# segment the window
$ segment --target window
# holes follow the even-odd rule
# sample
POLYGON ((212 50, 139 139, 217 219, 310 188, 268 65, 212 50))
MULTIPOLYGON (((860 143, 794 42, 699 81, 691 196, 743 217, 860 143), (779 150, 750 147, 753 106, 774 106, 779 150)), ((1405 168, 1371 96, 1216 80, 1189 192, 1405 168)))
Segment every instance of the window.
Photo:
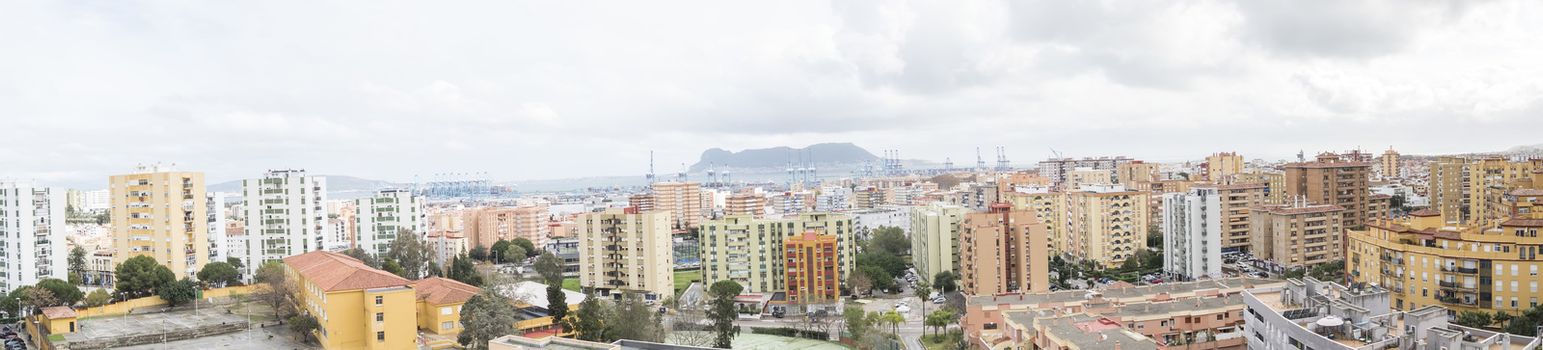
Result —
POLYGON ((1537 265, 1533 265, 1531 266, 1530 267, 1530 275, 1533 276, 1538 276, 1539 270, 1537 265))
POLYGON ((1219 320, 1223 320, 1225 315, 1226 314, 1218 314, 1217 316, 1216 314, 1216 319, 1219 320))
POLYGON ((383 305, 383 296, 375 296, 374 302, 375 300, 375 305, 380 306, 378 305, 383 305))
POLYGON ((451 315, 452 313, 452 308, 450 307, 442 307, 440 311, 441 311, 441 315, 451 315))
POLYGON ((383 331, 378 331, 376 335, 377 342, 383 342, 385 339, 385 332, 383 331))
POLYGON ((384 320, 384 318, 383 313, 381 313, 377 312, 376 314, 375 312, 375 321, 378 322, 383 322, 384 320))
POLYGON ((448 330, 453 329, 454 325, 455 324, 451 321, 446 321, 441 323, 441 330, 448 330))

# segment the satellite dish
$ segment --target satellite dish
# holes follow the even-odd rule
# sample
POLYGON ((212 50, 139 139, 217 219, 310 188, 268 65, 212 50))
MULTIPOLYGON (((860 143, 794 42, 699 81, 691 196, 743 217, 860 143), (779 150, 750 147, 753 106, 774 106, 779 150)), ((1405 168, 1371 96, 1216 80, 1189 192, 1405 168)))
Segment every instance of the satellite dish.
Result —
POLYGON ((1339 327, 1343 325, 1345 321, 1341 318, 1336 316, 1327 316, 1320 319, 1315 323, 1321 327, 1339 327))

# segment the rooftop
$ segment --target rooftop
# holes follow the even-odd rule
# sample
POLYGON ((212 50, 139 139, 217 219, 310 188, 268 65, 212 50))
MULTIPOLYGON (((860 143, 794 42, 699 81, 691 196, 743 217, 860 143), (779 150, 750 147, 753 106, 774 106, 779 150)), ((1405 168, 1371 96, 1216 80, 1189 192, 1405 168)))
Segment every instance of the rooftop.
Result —
POLYGON ((1035 320, 1037 325, 1042 326, 1045 332, 1064 346, 1074 344, 1076 348, 1090 349, 1153 350, 1157 349, 1155 342, 1141 335, 1125 329, 1119 324, 1109 319, 1083 314, 1075 314, 1067 316, 1054 318, 1043 318, 1035 320))
POLYGON ((373 268, 356 259, 339 253, 324 251, 315 251, 285 258, 282 261, 291 268, 326 292, 409 286, 413 282, 394 274, 373 268))
POLYGON ((414 286, 418 300, 423 300, 435 305, 463 303, 481 291, 481 289, 455 280, 439 277, 433 277, 416 281, 414 286))

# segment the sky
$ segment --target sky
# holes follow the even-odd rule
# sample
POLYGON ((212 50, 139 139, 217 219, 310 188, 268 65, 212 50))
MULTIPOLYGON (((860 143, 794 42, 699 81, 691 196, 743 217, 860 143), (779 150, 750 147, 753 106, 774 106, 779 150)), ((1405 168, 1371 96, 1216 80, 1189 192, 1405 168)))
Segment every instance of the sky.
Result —
POLYGON ((970 163, 977 147, 1005 146, 1014 163, 1029 165, 1058 151, 1068 156, 1124 155, 1152 161, 1185 161, 1223 150, 1274 161, 1307 152, 1395 148, 1408 155, 1493 151, 1543 140, 1543 4, 1535 1, 1366 1, 1318 0, 1200 1, 468 1, 446 2, 350 1, 16 1, 0 4, 0 177, 64 186, 105 187, 107 176, 130 172, 135 165, 160 162, 204 172, 213 181, 258 177, 267 169, 289 168, 394 181, 447 172, 486 172, 494 181, 645 174, 653 150, 662 174, 695 162, 701 152, 850 141, 873 151, 897 149, 903 158, 970 163))

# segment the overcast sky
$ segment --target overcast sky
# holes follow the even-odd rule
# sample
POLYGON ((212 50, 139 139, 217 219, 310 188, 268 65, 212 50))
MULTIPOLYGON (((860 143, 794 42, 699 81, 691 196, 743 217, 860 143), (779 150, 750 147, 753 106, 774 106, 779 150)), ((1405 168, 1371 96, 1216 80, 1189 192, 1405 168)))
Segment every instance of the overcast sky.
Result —
POLYGON ((0 176, 60 185, 105 187, 106 176, 129 171, 137 163, 176 162, 181 169, 205 171, 212 181, 254 177, 271 168, 304 168, 315 172, 400 181, 438 172, 486 171, 496 180, 643 174, 652 148, 663 172, 674 171, 710 147, 739 149, 849 141, 872 150, 899 149, 904 158, 973 162, 974 148, 1004 145, 1015 164, 1045 159, 1051 147, 1069 156, 1124 155, 1156 161, 1194 160, 1214 151, 1238 151, 1250 158, 1286 159, 1299 151, 1394 148, 1416 154, 1487 151, 1543 141, 1543 4, 1536 1, 1261 1, 934 1, 740 1, 654 2, 523 1, 457 2, 326 1, 2 2, 0 8, 0 176))

